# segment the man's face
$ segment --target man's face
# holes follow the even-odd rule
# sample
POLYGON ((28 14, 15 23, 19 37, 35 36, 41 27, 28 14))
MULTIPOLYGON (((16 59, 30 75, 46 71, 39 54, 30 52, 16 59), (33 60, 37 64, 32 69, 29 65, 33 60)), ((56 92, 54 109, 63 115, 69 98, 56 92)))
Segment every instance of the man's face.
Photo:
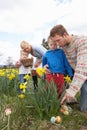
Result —
POLYGON ((65 36, 55 35, 56 36, 52 37, 53 42, 56 42, 57 46, 62 47, 66 45, 66 37, 65 36))

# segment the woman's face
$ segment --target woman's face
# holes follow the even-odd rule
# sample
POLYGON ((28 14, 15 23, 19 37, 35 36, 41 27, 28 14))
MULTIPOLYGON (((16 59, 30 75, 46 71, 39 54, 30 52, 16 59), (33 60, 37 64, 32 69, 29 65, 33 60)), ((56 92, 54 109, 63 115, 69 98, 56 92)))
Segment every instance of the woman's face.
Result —
POLYGON ((29 52, 27 53, 31 53, 32 48, 31 45, 26 45, 24 49, 24 51, 29 52))

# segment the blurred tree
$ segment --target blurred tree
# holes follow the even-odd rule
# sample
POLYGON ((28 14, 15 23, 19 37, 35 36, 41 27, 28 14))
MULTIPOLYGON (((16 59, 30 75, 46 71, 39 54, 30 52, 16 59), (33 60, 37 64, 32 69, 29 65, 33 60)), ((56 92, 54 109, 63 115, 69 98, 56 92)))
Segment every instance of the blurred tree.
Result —
POLYGON ((6 64, 9 68, 13 66, 14 66, 12 57, 8 57, 6 63, 6 64))

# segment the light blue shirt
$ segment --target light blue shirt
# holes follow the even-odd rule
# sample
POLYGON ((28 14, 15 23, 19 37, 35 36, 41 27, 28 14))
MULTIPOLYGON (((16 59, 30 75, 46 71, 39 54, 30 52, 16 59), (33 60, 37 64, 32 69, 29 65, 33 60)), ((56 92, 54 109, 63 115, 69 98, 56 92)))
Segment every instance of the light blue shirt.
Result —
POLYGON ((33 50, 34 52, 33 51, 34 56, 38 58, 38 59, 41 58, 42 58, 42 56, 46 53, 47 49, 41 45, 37 46, 32 45, 33 50))

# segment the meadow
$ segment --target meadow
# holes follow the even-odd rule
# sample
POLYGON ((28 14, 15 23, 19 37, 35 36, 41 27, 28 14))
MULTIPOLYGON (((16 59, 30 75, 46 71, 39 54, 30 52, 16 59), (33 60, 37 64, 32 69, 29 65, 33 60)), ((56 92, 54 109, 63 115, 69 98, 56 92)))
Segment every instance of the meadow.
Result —
MULTIPOLYGON (((52 82, 51 81, 50 86, 44 79, 40 78, 42 79, 39 78, 38 89, 36 92, 34 91, 33 86, 32 80, 31 76, 27 75, 25 77, 27 81, 23 84, 20 84, 19 80, 18 69, 0 69, 0 130, 87 130, 87 114, 80 112, 80 109, 79 104, 71 105, 72 111, 70 114, 65 114, 61 113, 60 109, 60 105, 61 99, 63 95, 58 99, 58 96, 56 90, 55 84, 52 82), (51 120, 52 117, 57 117, 55 116, 59 116, 61 117, 61 121, 52 123, 51 120), (18 90, 20 89, 21 91, 18 90)), ((79 92, 77 96, 78 101, 78 103, 80 99, 79 92)))

